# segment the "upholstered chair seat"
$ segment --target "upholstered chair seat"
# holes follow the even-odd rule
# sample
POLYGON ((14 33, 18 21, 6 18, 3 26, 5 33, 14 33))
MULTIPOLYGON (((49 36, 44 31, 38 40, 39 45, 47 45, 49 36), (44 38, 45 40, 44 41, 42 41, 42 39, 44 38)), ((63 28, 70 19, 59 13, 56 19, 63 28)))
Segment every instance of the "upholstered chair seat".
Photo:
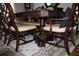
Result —
MULTIPOLYGON (((26 31, 36 29, 36 26, 27 24, 28 25, 17 25, 19 31, 21 32, 22 31, 26 31)), ((12 31, 16 31, 15 30, 12 26, 11 29, 12 31)))
MULTIPOLYGON (((52 26, 52 32, 65 32, 66 28, 67 27, 62 28, 61 29, 59 24, 55 24, 53 25, 52 26)), ((43 27, 43 30, 48 31, 50 31, 50 25, 45 25, 47 26, 43 27)))

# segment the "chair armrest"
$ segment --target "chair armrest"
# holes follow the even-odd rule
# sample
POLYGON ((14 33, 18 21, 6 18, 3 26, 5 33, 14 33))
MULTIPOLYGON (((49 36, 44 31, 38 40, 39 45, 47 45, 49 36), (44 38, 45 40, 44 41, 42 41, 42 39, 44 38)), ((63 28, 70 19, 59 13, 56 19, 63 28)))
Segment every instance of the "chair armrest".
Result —
POLYGON ((52 20, 63 21, 69 19, 69 17, 65 17, 61 18, 54 19, 52 20))

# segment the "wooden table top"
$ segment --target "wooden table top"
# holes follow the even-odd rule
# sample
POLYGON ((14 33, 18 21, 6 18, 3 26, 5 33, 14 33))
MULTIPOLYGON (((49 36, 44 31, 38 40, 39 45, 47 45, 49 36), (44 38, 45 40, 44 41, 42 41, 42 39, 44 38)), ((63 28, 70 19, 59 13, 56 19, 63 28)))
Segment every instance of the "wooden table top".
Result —
POLYGON ((57 12, 49 10, 48 13, 48 15, 46 16, 42 16, 40 15, 40 11, 31 11, 23 12, 15 13, 16 17, 62 17, 63 15, 63 13, 59 12, 57 12))

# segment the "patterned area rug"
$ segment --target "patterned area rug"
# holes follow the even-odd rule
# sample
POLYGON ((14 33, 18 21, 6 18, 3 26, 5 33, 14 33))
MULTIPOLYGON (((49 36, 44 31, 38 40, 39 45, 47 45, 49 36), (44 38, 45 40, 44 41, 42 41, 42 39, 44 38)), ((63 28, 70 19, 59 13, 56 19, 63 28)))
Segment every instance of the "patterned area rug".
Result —
MULTIPOLYGON (((46 44, 46 47, 38 47, 37 44, 36 45, 34 41, 30 43, 22 45, 19 47, 19 51, 17 52, 15 52, 15 45, 16 41, 15 40, 11 42, 9 46, 4 45, 2 41, 0 41, 0 56, 67 56, 67 54, 64 48, 58 48, 54 46, 52 46, 48 44, 46 44)), ((69 48, 71 52, 74 48, 75 48, 73 44, 70 42, 69 43, 69 48)), ((74 38, 76 45, 78 44, 79 40, 78 41, 79 36, 78 34, 78 36, 74 36, 74 38)), ((31 35, 27 36, 26 35, 26 40, 33 39, 33 36, 31 35)), ((22 41, 21 40, 21 42, 22 42, 22 41)), ((62 43, 63 45, 63 42, 62 43)))

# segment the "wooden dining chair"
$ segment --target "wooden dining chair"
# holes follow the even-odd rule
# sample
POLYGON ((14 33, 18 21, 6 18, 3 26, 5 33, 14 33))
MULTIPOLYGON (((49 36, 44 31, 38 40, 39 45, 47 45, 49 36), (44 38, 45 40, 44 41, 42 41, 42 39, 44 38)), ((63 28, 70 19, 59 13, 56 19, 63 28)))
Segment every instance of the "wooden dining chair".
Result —
POLYGON ((76 27, 76 32, 75 32, 77 36, 78 34, 78 29, 79 21, 78 23, 79 20, 78 20, 79 8, 79 4, 77 3, 73 3, 71 9, 73 10, 72 13, 74 13, 74 17, 73 26, 76 27))
POLYGON ((2 37, 2 5, 0 4, 1 9, 0 10, 0 41, 2 37))
POLYGON ((7 37, 6 33, 7 35, 6 27, 4 23, 4 18, 6 18, 2 15, 4 15, 4 7, 2 3, 0 3, 0 8, 1 6, 0 11, 0 40, 3 39, 4 36, 4 41, 2 42, 6 43, 7 37))
POLYGON ((7 26, 8 24, 8 30, 9 34, 8 32, 9 37, 7 45, 9 45, 12 40, 16 39, 16 49, 14 50, 18 51, 19 47, 19 45, 22 45, 23 44, 32 42, 34 39, 32 40, 28 40, 30 41, 25 40, 25 36, 30 34, 34 34, 36 31, 36 26, 35 25, 25 24, 27 25, 23 24, 17 24, 15 20, 16 17, 10 4, 11 3, 4 3, 5 9, 4 7, 5 11, 4 10, 5 14, 4 16, 6 16, 5 22, 6 20, 5 24, 6 23, 7 26), (25 41, 22 43, 20 43, 20 40, 25 41))
POLYGON ((1 41, 2 33, 2 5, 0 4, 1 9, 0 10, 0 39, 1 41))
POLYGON ((79 19, 78 21, 79 15, 79 3, 77 3, 76 6, 75 12, 76 18, 75 22, 76 30, 76 35, 78 35, 79 31, 79 19))
POLYGON ((42 30, 40 37, 43 37, 40 39, 38 39, 39 46, 40 44, 44 46, 45 46, 46 43, 59 47, 64 47, 65 48, 68 55, 70 55, 70 52, 68 44, 69 38, 70 36, 71 40, 70 40, 75 46, 75 44, 72 37, 71 33, 73 33, 73 29, 72 22, 73 18, 72 20, 73 16, 71 12, 72 11, 68 6, 67 10, 68 12, 68 16, 61 18, 55 19, 51 17, 50 19, 49 17, 47 21, 49 21, 45 23, 49 23, 48 24, 41 28, 41 32, 42 30), (64 46, 60 45, 59 43, 63 41, 64 42, 64 46), (51 42, 55 41, 55 43, 51 43, 50 41, 53 41, 51 42), (59 39, 61 40, 57 41, 59 37, 59 39))

